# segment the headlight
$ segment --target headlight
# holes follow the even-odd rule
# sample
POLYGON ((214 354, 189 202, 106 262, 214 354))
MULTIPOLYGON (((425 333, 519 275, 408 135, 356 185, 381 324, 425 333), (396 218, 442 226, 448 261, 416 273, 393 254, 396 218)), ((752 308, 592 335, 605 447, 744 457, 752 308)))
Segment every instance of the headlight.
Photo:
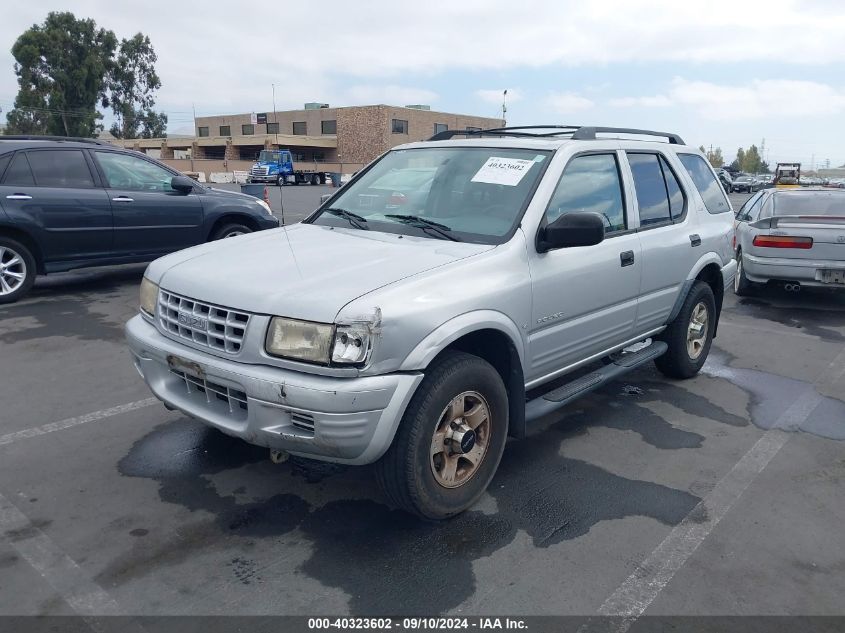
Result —
POLYGON ((155 314, 155 308, 158 296, 159 288, 158 286, 145 277, 143 277, 140 288, 140 309, 146 314, 151 316, 155 314))
POLYGON ((332 362, 341 364, 357 364, 362 363, 366 360, 370 346, 370 328, 365 324, 356 324, 352 325, 341 325, 337 326, 332 353, 332 362))
POLYGON ((256 200, 259 204, 268 214, 272 216, 274 214, 273 213, 270 207, 265 201, 258 199, 256 200))
POLYGON ((334 326, 330 325, 289 319, 275 316, 271 321, 266 337, 265 346, 266 352, 272 355, 325 364, 329 363, 329 354, 331 349, 334 326))

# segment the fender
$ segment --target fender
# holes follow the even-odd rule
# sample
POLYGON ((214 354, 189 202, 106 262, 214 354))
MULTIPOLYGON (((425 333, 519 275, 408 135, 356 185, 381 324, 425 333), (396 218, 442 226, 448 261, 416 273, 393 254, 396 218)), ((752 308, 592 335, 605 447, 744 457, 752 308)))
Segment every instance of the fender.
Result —
MULTIPOLYGON (((711 251, 702 255, 693 267, 682 285, 672 309, 666 321, 667 325, 673 321, 677 316, 694 282, 703 269, 710 264, 715 264, 719 267, 721 276, 721 270, 724 265, 721 259, 717 253, 711 251)), ((714 338, 718 322, 721 309, 721 302, 717 296, 717 308, 716 323, 714 323, 714 338)), ((721 286, 724 287, 724 282, 721 286)))
POLYGON ((508 336, 518 353, 520 364, 524 366, 524 344, 520 330, 510 318, 501 312, 490 310, 478 310, 462 314, 443 323, 421 341, 406 357, 398 370, 403 371, 415 371, 424 370, 437 355, 451 343, 463 336, 479 330, 488 329, 498 330, 508 336))
POLYGON ((406 358, 399 370, 416 371, 425 369, 439 353, 455 341, 466 335, 483 330, 494 330, 503 334, 510 340, 513 350, 511 350, 511 370, 509 376, 503 376, 509 396, 509 414, 508 435, 518 438, 525 437, 525 388, 523 368, 524 364, 524 344, 520 330, 509 317, 500 312, 491 310, 479 310, 466 313, 445 322, 418 344, 406 358))

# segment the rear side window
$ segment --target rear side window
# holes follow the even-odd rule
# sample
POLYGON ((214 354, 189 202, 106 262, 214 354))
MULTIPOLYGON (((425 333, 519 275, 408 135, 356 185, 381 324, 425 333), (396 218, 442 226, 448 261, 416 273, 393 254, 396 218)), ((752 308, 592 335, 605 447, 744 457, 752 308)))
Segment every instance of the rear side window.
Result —
POLYGON ((674 221, 681 219, 684 214, 685 204, 685 195, 673 171, 664 157, 660 155, 659 160, 663 174, 669 200, 672 219, 674 221))
POLYGON ((2 180, 3 175, 7 166, 11 159, 11 154, 7 154, 0 157, 0 180, 2 180))
POLYGON ((628 159, 633 175, 639 210, 640 225, 644 227, 655 224, 671 222, 671 208, 662 169, 657 154, 628 154, 628 159))
POLYGON ((546 222, 551 223, 565 213, 580 212, 596 212, 604 218, 607 233, 626 229, 620 176, 616 157, 612 154, 579 155, 572 159, 566 167, 549 204, 546 214, 546 222))
POLYGON ((79 188, 90 188, 94 186, 93 178, 85 158, 81 150, 43 150, 27 152, 27 156, 37 185, 41 186, 79 188))
POLYGON ((679 153, 678 157, 690 176, 693 182, 701 195, 708 212, 712 214, 717 214, 730 211, 730 205, 720 184, 714 175, 710 167, 702 157, 692 154, 679 153))
POLYGON ((27 185, 31 186, 35 184, 30 166, 25 154, 19 151, 12 160, 7 170, 3 180, 3 184, 10 185, 27 185))

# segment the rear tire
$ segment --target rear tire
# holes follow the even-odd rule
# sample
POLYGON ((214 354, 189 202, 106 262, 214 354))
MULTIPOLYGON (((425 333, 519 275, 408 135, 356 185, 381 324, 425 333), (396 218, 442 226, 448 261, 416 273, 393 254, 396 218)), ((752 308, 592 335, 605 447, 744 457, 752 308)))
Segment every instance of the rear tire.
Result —
POLYGON ((738 251, 737 256, 737 269, 734 281, 734 293, 738 296, 743 297, 751 295, 757 288, 757 284, 748 280, 745 275, 743 263, 743 257, 741 251, 738 251))
POLYGON ((689 378, 697 374, 706 360, 712 341, 716 318, 715 302, 712 290, 707 284, 701 281, 696 281, 691 288, 678 314, 675 318, 658 338, 668 344, 667 352, 655 360, 655 365, 664 375, 674 378, 689 378))
POLYGON ((496 471, 504 449, 508 428, 508 398, 505 386, 498 372, 483 359, 463 352, 448 352, 430 367, 408 406, 389 449, 375 466, 377 482, 393 505, 426 519, 444 519, 458 514, 472 505, 485 491, 496 471))
POLYGON ((19 242, 10 238, 0 236, 0 304, 14 303, 24 296, 31 288, 37 275, 36 261, 29 249, 19 242))
POLYGON ((211 237, 210 241, 214 241, 234 237, 253 232, 251 228, 243 224, 237 223, 228 223, 215 230, 211 237))
POLYGON ((313 174, 311 180, 311 185, 313 186, 320 185, 320 179, 319 175, 315 174, 313 174))

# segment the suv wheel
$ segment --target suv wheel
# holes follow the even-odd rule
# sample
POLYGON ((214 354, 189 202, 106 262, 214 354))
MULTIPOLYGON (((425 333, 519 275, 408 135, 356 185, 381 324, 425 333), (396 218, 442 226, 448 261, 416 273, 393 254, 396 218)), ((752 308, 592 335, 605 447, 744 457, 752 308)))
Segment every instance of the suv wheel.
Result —
POLYGON ((28 249, 21 243, 6 237, 0 237, 0 304, 12 303, 18 300, 29 291, 33 284, 37 273, 35 259, 28 249))
POLYGON ((737 251, 737 268, 734 281, 734 293, 738 296, 748 296, 753 293, 757 285, 753 282, 749 281, 746 276, 744 271, 742 251, 737 251))
POLYGON ((252 229, 245 225, 237 223, 231 223, 222 226, 213 233, 210 241, 214 241, 227 238, 235 237, 252 232, 252 229))
POLYGON ((654 361, 661 373, 674 378, 689 378, 698 373, 706 360, 712 341, 716 315, 714 298, 712 290, 707 284, 701 281, 696 281, 691 288, 679 313, 659 338, 668 344, 668 351, 654 361))
POLYGON ((453 352, 444 356, 429 369, 404 414, 391 446, 376 466, 376 478, 391 502, 407 511, 428 519, 443 519, 456 515, 471 506, 485 491, 497 468, 504 449, 508 427, 508 401, 506 389, 498 372, 482 358, 460 352, 453 352))

